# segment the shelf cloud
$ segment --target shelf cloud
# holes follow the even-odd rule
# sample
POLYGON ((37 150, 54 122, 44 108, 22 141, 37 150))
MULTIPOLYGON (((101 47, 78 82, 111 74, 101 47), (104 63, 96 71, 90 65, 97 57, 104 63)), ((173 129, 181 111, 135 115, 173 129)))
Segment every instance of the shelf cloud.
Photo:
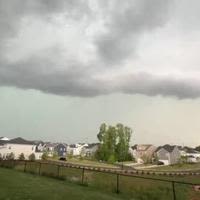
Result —
POLYGON ((0 0, 0 86, 18 87, 24 89, 34 89, 53 94, 86 97, 92 97, 105 94, 116 93, 141 94, 152 96, 156 95, 173 96, 180 98, 196 98, 200 96, 200 82, 198 78, 199 68, 198 52, 199 48, 197 41, 199 30, 199 25, 197 19, 199 15, 196 8, 200 6, 198 1, 193 1, 196 6, 189 8, 189 2, 184 0, 182 6, 176 1, 162 0, 144 1, 131 0, 125 1, 114 0, 108 1, 104 0, 98 1, 63 0, 59 1, 49 0, 16 0, 10 1, 0 0), (190 13, 190 17, 184 22, 184 16, 185 12, 190 13))

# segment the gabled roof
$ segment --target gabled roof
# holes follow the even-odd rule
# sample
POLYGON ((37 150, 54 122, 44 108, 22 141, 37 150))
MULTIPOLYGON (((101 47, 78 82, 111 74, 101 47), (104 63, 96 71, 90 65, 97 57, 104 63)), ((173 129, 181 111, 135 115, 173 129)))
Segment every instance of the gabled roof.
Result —
POLYGON ((18 137, 11 140, 5 142, 7 143, 14 144, 28 144, 33 145, 34 143, 34 142, 26 140, 20 137, 18 137))
POLYGON ((143 151, 147 151, 147 150, 154 145, 150 144, 137 144, 133 146, 130 148, 133 150, 143 151))
POLYGON ((76 145, 74 144, 70 144, 69 147, 72 148, 76 148, 76 145))
POLYGON ((183 146, 181 150, 185 151, 187 153, 195 154, 199 154, 200 152, 195 150, 196 149, 194 149, 190 147, 185 146, 184 148, 183 146))
POLYGON ((64 146, 66 149, 67 145, 62 143, 58 143, 55 147, 55 148, 59 146, 64 146))
POLYGON ((35 143, 33 144, 40 145, 41 144, 42 145, 46 144, 42 141, 40 140, 35 140, 31 142, 35 143))
POLYGON ((44 145, 44 146, 48 148, 49 147, 53 147, 57 146, 57 143, 51 143, 49 142, 44 145))
POLYGON ((31 141, 26 140, 20 137, 17 137, 19 138, 15 138, 10 140, 0 140, 0 143, 1 145, 6 144, 28 144, 32 145, 35 144, 31 141))
POLYGON ((93 148, 93 147, 98 146, 101 144, 99 143, 90 143, 92 144, 87 144, 89 145, 84 148, 88 149, 93 148))
POLYGON ((156 150, 157 153, 159 150, 163 148, 164 149, 169 152, 172 152, 173 151, 175 147, 178 147, 175 145, 171 145, 167 144, 163 146, 159 146, 156 150))
POLYGON ((132 150, 136 150, 137 148, 137 144, 133 146, 131 146, 131 148, 132 150))

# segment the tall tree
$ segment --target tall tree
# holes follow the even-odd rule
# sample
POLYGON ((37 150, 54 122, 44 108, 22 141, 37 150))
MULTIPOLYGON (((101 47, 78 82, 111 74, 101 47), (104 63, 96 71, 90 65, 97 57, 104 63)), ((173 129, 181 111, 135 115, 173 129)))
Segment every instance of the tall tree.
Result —
POLYGON ((100 159, 106 161, 113 162, 118 160, 119 161, 123 161, 128 159, 129 151, 129 144, 132 132, 131 128, 127 127, 120 123, 115 126, 107 126, 104 122, 100 127, 99 134, 98 132, 97 138, 99 139, 100 143, 100 147, 96 154, 98 159, 100 159))

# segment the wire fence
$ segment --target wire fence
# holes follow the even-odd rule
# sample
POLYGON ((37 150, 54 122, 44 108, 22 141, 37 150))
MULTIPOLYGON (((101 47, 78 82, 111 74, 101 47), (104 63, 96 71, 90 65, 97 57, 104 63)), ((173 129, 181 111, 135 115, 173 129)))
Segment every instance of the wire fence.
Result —
POLYGON ((0 161, 0 167, 12 168, 17 170, 40 175, 52 177, 77 183, 83 185, 89 186, 107 192, 114 192, 119 193, 127 197, 132 197, 137 200, 196 200, 200 199, 200 188, 198 183, 200 176, 186 177, 189 179, 185 179, 185 177, 164 177, 162 176, 158 177, 150 175, 145 175, 137 174, 137 172, 125 171, 114 169, 95 167, 76 165, 66 163, 45 161, 30 161, 8 160, 0 161), (184 180, 191 180, 187 181, 184 180))

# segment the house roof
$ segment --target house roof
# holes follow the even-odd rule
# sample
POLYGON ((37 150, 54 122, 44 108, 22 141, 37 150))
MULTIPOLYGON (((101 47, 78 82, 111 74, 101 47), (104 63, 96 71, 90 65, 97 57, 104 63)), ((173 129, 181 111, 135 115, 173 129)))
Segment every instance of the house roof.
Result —
POLYGON ((199 154, 200 152, 195 150, 196 149, 194 149, 190 147, 185 146, 184 148, 183 146, 181 150, 185 151, 187 153, 195 154, 199 154))
POLYGON ((70 144, 69 147, 72 148, 76 148, 76 145, 74 144, 70 144))
POLYGON ((175 147, 178 147, 175 145, 171 145, 167 144, 163 146, 159 146, 156 150, 156 152, 163 148, 164 149, 169 152, 172 152, 173 151, 175 147))
POLYGON ((55 147, 55 148, 59 146, 64 146, 66 149, 67 145, 62 143, 58 143, 55 147))
POLYGON ((51 143, 49 142, 45 144, 45 147, 53 147, 57 146, 57 143, 51 143))
POLYGON ((90 143, 92 144, 87 144, 89 145, 84 148, 88 149, 93 148, 93 147, 98 146, 101 144, 99 143, 90 143))
POLYGON ((147 151, 147 150, 154 145, 150 144, 137 144, 133 146, 130 148, 133 150, 143 151, 147 151))
POLYGON ((0 140, 0 144, 2 145, 3 144, 28 144, 32 145, 35 144, 31 141, 26 140, 20 137, 17 137, 19 138, 15 138, 10 140, 0 140))
POLYGON ((34 142, 26 140, 20 137, 16 137, 18 138, 15 138, 9 141, 6 141, 6 143, 15 144, 29 144, 33 145, 34 143, 34 142))
POLYGON ((131 148, 132 150, 136 150, 137 148, 137 144, 133 146, 131 146, 131 148))

